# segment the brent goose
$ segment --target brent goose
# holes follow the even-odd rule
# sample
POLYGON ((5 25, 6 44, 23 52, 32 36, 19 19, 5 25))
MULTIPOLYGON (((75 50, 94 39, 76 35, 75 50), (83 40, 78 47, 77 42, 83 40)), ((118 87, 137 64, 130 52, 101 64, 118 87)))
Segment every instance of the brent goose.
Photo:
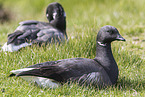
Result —
POLYGON ((37 64, 27 67, 23 69, 13 70, 10 72, 13 73, 9 76, 19 76, 28 81, 37 83, 39 86, 44 87, 49 87, 53 88, 57 87, 62 84, 69 81, 74 82, 74 81, 79 83, 81 85, 90 85, 97 86, 99 87, 112 85, 116 83, 118 78, 118 67, 114 59, 111 49, 111 42, 116 40, 125 41, 125 39, 121 36, 116 28, 112 26, 107 25, 107 26, 102 27, 98 33, 97 37, 96 52, 96 56, 94 59, 80 58, 76 58, 64 59, 56 61, 50 61, 43 63, 37 64))
POLYGON ((60 4, 55 2, 56 3, 53 3, 49 4, 46 10, 46 15, 49 22, 50 23, 44 22, 43 22, 32 20, 25 21, 18 23, 21 25, 19 26, 18 26, 14 32, 14 33, 8 35, 8 40, 4 45, 2 48, 3 51, 10 51, 8 52, 18 51, 20 48, 28 46, 33 44, 34 43, 41 45, 41 44, 45 44, 54 42, 55 43, 59 43, 66 40, 67 39, 66 28, 66 16, 65 12, 63 8, 60 4))

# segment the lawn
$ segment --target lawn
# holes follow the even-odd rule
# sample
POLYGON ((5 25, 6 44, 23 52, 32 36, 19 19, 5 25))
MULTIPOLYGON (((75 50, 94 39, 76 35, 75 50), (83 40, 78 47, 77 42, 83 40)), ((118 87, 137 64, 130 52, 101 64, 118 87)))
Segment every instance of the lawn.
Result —
POLYGON ((69 38, 69 42, 59 45, 49 45, 45 47, 30 46, 20 50, 21 51, 10 53, 12 52, 0 52, 0 97, 31 97, 42 96, 49 97, 76 96, 80 97, 99 96, 126 96, 145 97, 145 34, 145 20, 144 22, 145 14, 145 6, 144 8, 145 1, 141 0, 135 1, 137 0, 60 0, 30 0, 0 0, 0 3, 4 3, 4 8, 9 11, 12 16, 12 21, 0 24, 0 45, 3 45, 7 40, 7 35, 15 30, 19 22, 26 20, 32 20, 47 21, 45 14, 45 10, 48 4, 52 2, 57 2, 61 3, 65 10, 67 18, 67 33, 69 38), (119 78, 117 84, 113 86, 108 87, 104 89, 99 89, 92 87, 82 87, 72 83, 71 85, 66 84, 56 89, 45 89, 41 88, 29 83, 23 79, 14 77, 9 78, 10 70, 23 68, 27 66, 42 62, 76 57, 89 58, 94 59, 96 52, 96 36, 100 28, 105 25, 110 25, 114 26, 119 30, 121 35, 126 39, 126 42, 119 42, 117 41, 112 43, 112 51, 119 68, 119 78))

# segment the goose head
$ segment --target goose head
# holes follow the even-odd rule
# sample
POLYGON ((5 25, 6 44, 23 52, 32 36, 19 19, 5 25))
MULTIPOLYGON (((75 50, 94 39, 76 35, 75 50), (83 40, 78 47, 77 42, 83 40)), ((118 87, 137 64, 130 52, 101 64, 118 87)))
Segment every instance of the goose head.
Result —
POLYGON ((125 41, 125 39, 120 35, 118 30, 116 30, 118 29, 112 26, 108 25, 107 26, 103 26, 99 31, 97 37, 97 42, 102 43, 100 44, 104 44, 111 43, 111 42, 116 40, 121 41, 125 41))
POLYGON ((53 20, 60 18, 66 18, 66 15, 64 10, 62 6, 60 6, 62 5, 56 2, 49 4, 46 10, 46 16, 49 22, 51 22, 53 20))

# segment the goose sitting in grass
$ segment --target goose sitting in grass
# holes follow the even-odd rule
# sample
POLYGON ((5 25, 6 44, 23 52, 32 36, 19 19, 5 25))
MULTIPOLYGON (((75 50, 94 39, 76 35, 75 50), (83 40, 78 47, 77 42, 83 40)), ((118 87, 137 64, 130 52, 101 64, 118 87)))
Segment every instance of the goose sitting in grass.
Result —
POLYGON ((10 76, 10 77, 13 76, 21 77, 26 80, 37 83, 40 86, 46 88, 48 87, 53 88, 57 87, 64 83, 71 81, 72 82, 76 82, 80 84, 80 85, 84 85, 87 86, 92 85, 97 87, 108 86, 112 85, 116 83, 118 78, 118 68, 117 64, 114 59, 111 49, 111 42, 116 40, 125 41, 125 39, 121 36, 116 28, 108 25, 101 28, 98 33, 96 43, 96 56, 94 59, 82 58, 76 58, 64 59, 56 61, 51 61, 33 65, 25 68, 24 69, 12 70, 10 76))
POLYGON ((4 45, 2 48, 3 51, 8 51, 10 52, 17 51, 23 47, 25 47, 34 44, 34 43, 37 44, 42 45, 40 44, 45 44, 45 45, 49 43, 59 43, 65 41, 67 39, 66 28, 66 16, 65 12, 63 8, 60 4, 55 2, 56 3, 53 3, 49 4, 46 10, 46 15, 49 22, 50 23, 37 21, 31 20, 25 21, 18 23, 21 25, 19 26, 18 26, 14 32, 14 33, 8 35, 8 40, 4 45))

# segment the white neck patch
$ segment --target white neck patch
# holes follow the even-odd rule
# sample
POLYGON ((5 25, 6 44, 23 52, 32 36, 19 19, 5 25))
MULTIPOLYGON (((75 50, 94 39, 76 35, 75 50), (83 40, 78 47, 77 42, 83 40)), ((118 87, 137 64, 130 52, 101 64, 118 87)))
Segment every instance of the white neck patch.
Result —
POLYGON ((55 19, 57 14, 57 12, 54 12, 53 15, 53 19, 55 19))
POLYGON ((97 42, 99 45, 104 47, 107 46, 107 43, 102 43, 98 41, 97 42))
POLYGON ((64 11, 64 17, 66 17, 66 13, 64 11))
POLYGON ((49 15, 50 14, 46 14, 47 18, 49 15))

